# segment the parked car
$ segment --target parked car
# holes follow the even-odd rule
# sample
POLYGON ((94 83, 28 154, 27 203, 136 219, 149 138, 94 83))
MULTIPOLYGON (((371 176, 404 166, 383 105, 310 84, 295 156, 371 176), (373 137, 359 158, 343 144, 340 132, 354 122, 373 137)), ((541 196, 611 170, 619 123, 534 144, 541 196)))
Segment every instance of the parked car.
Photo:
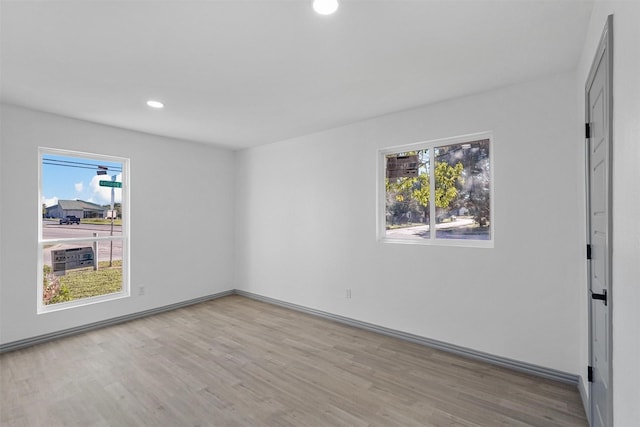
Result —
POLYGON ((80 224, 80 218, 79 218, 75 216, 71 215, 60 219, 59 223, 62 224, 80 224))

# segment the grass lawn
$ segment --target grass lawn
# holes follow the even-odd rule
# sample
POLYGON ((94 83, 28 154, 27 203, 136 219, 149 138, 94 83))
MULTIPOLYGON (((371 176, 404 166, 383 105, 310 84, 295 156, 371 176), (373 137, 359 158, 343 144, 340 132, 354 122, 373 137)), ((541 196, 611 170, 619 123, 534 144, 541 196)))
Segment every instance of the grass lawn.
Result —
POLYGON ((429 225, 427 222, 427 224, 419 222, 420 223, 411 222, 407 222, 409 223, 395 224, 387 224, 386 227, 387 230, 391 230, 405 228, 413 227, 418 226, 429 225))
POLYGON ((68 288, 72 300, 80 299, 95 296, 104 295, 121 291, 122 287, 122 260, 113 260, 113 267, 108 266, 108 261, 99 262, 99 269, 96 271, 77 271, 69 272, 64 276, 60 276, 60 284, 68 288))
MULTIPOLYGON (((81 224, 101 224, 108 225, 112 224, 110 219, 92 218, 84 218, 82 219, 81 220, 81 224)), ((115 219, 114 221, 114 225, 122 225, 122 220, 120 219, 115 219)))

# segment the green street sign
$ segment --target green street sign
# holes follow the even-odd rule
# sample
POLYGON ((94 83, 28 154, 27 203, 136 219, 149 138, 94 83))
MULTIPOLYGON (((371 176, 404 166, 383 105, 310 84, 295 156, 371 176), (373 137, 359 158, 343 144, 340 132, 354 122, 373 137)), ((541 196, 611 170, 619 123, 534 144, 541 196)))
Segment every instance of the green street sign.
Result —
POLYGON ((100 186, 116 188, 122 188, 122 184, 121 182, 111 181, 100 180, 99 183, 100 186))

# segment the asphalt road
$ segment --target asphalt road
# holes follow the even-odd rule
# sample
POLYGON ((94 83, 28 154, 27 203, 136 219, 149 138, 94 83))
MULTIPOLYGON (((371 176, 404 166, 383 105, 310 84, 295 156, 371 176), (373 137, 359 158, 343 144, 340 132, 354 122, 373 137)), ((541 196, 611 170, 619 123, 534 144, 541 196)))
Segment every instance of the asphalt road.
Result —
MULTIPOLYGON (((63 224, 61 225, 56 222, 43 221, 43 238, 46 239, 69 238, 86 237, 93 237, 93 233, 98 233, 98 236, 110 236, 111 224, 63 224)), ((118 225, 113 226, 114 236, 121 235, 122 231, 122 227, 118 225)))
MULTIPOLYGON (((429 237, 428 230, 429 232, 429 225, 421 225, 417 226, 401 228, 386 231, 386 237, 408 239, 428 239, 429 237)), ((460 229, 473 225, 474 220, 470 218, 458 218, 454 221, 444 223, 440 223, 435 225, 436 232, 460 229)), ((463 235, 456 235, 455 238, 460 239, 470 238, 483 240, 489 237, 487 236, 482 237, 477 235, 470 235, 466 237, 463 235)))
MULTIPOLYGON (((111 232, 111 224, 76 224, 70 225, 66 224, 60 225, 59 223, 44 220, 42 230, 44 240, 45 239, 74 238, 93 237, 96 232, 98 237, 105 236, 109 236, 111 232)), ((112 250, 110 241, 102 241, 98 242, 97 255, 98 261, 109 261, 111 251, 114 260, 122 260, 122 241, 114 241, 112 250)), ((81 242, 83 243, 58 244, 45 248, 44 253, 44 263, 51 266, 51 251, 53 250, 92 246, 92 242, 81 242)), ((114 225, 113 232, 113 236, 122 236, 122 227, 114 225)))

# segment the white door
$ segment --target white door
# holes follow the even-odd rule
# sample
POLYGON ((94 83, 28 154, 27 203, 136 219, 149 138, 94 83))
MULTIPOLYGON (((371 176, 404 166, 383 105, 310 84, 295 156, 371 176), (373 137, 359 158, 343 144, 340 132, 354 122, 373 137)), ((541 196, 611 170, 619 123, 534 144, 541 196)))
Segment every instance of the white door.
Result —
POLYGON ((590 328, 590 412, 591 426, 612 426, 611 376, 612 371, 611 356, 612 341, 611 322, 611 179, 612 73, 612 16, 609 16, 589 76, 586 86, 587 153, 586 157, 587 175, 587 230, 590 306, 589 314, 590 328))

